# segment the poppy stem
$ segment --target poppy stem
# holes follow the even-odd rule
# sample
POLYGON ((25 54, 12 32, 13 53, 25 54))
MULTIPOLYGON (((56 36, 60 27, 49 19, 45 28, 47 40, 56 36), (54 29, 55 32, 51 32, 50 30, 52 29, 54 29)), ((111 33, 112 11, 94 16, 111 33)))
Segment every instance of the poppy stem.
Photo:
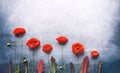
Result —
MULTIPOLYGON (((64 62, 63 50, 63 44, 61 48, 61 53, 62 65, 62 67, 64 63, 63 60, 64 62)), ((63 69, 63 66, 62 69, 59 71, 62 73, 63 69)))
POLYGON ((32 59, 33 57, 32 66, 32 73, 34 73, 34 51, 33 49, 32 59))
POLYGON ((49 62, 49 53, 48 56, 48 68, 50 63, 49 62))
POLYGON ((48 55, 48 73, 50 72, 50 71, 49 64, 50 66, 49 59, 49 53, 48 55))
POLYGON ((77 57, 76 64, 76 73, 78 73, 78 59, 77 57))
POLYGON ((20 64, 20 61, 22 61, 22 35, 20 35, 20 42, 19 40, 20 46, 20 50, 19 55, 19 59, 18 63, 20 64))
POLYGON ((22 59, 22 36, 20 34, 20 62, 22 59))
POLYGON ((63 45, 61 50, 62 60, 62 65, 63 63, 63 58, 64 60, 63 55, 63 45))
POLYGON ((93 62, 92 73, 94 72, 94 60, 93 62))
POLYGON ((14 66, 16 70, 16 45, 14 45, 14 66))
POLYGON ((60 73, 62 73, 62 70, 60 70, 60 73))
POLYGON ((29 59, 28 62, 28 73, 30 73, 29 68, 29 59))

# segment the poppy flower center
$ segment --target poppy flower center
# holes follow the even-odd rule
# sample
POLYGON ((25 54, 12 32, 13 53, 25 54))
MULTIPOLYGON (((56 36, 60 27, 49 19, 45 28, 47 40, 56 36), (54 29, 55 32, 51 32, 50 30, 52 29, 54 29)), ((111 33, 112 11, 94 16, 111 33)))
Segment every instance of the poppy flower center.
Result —
POLYGON ((48 48, 45 49, 48 50, 48 48))
POLYGON ((78 51, 80 47, 78 46, 76 46, 76 48, 78 51))
POLYGON ((34 42, 30 43, 33 45, 36 43, 34 42))
POLYGON ((99 54, 95 52, 94 54, 93 52, 93 55, 97 55, 99 54))

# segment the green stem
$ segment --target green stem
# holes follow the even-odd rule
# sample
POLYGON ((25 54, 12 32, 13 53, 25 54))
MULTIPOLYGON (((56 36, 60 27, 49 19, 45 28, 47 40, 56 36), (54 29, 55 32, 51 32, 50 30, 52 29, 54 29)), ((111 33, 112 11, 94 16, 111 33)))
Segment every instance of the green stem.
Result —
POLYGON ((63 63, 63 46, 61 50, 62 60, 62 65, 63 63))
POLYGON ((16 70, 16 45, 14 45, 14 66, 16 70))
POLYGON ((22 62, 22 36, 20 36, 20 42, 19 40, 20 45, 20 49, 19 58, 18 65, 20 62, 21 60, 22 62))
POLYGON ((32 59, 33 57, 32 66, 32 73, 34 73, 34 51, 33 49, 32 59))
POLYGON ((22 36, 20 36, 20 62, 22 59, 22 36))
POLYGON ((28 73, 30 73, 29 68, 29 59, 28 62, 28 73))
POLYGON ((50 71, 49 64, 50 66, 49 59, 49 53, 48 55, 48 73, 50 73, 50 71))
POLYGON ((64 63, 64 73, 66 73, 66 65, 64 63))
POLYGON ((62 70, 60 70, 60 73, 62 73, 62 70))
POLYGON ((66 73, 66 70, 64 70, 64 73, 66 73))
POLYGON ((94 60, 93 63, 92 72, 91 73, 95 72, 94 71, 94 60))
POLYGON ((78 59, 77 57, 76 64, 76 73, 78 73, 78 59))
POLYGON ((48 55, 48 68, 49 66, 49 53, 48 55))

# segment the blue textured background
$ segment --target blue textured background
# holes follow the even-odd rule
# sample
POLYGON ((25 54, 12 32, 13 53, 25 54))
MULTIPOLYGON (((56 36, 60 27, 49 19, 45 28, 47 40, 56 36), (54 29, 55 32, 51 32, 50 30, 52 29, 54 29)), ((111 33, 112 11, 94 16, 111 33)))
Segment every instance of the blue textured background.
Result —
MULTIPOLYGON (((8 42, 16 42, 17 48, 17 53, 19 53, 19 39, 14 36, 12 32, 15 27, 25 27, 27 31, 27 32, 23 38, 23 56, 28 58, 31 62, 31 52, 25 45, 26 40, 30 38, 31 37, 35 37, 40 38, 41 42, 41 46, 46 43, 50 43, 54 46, 54 50, 50 56, 54 56, 59 66, 61 63, 60 48, 61 48, 56 41, 55 38, 60 35, 66 35, 69 39, 70 40, 68 44, 63 48, 65 48, 64 53, 65 62, 67 65, 67 73, 70 73, 69 66, 69 62, 75 62, 76 58, 75 57, 71 51, 71 44, 77 41, 81 42, 82 43, 86 46, 86 51, 82 57, 79 60, 79 65, 86 55, 88 55, 90 59, 90 72, 88 73, 92 73, 91 72, 93 66, 93 62, 95 65, 93 73, 97 73, 97 65, 99 60, 103 60, 103 66, 102 73, 120 73, 120 48, 119 50, 120 44, 120 1, 118 0, 105 0, 107 1, 101 0, 95 0, 87 1, 80 0, 80 2, 77 0, 78 1, 69 0, 71 1, 65 0, 58 1, 58 2, 53 0, 51 1, 45 0, 47 1, 43 1, 35 0, 37 1, 27 0, 24 3, 24 0, 20 0, 16 1, 14 0, 10 0, 4 1, 6 0, 0 0, 0 73, 8 73, 8 64, 10 59, 14 60, 13 59, 14 52, 13 51, 13 47, 10 47, 6 46, 7 41, 8 42), (90 55, 90 51, 92 51, 93 50, 98 50, 100 53, 100 57, 95 61, 91 59, 90 55), (81 28, 83 25, 83 29, 81 28), (107 43, 103 43, 106 42, 107 40, 107 43), (93 31, 91 30, 94 29, 93 31), (93 48, 95 49, 90 49, 93 48)), ((36 64, 38 60, 42 58, 45 62, 47 68, 47 61, 46 54, 40 49, 36 52, 35 57, 35 62, 36 64)), ((79 72, 81 68, 80 65, 79 66, 79 72)), ((19 54, 17 54, 18 58, 19 54)))

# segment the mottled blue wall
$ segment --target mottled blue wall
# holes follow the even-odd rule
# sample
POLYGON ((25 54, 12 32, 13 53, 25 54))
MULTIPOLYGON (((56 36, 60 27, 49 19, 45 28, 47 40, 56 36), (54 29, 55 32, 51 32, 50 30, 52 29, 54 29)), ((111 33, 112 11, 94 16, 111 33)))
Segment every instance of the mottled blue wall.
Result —
MULTIPOLYGON (((92 1, 86 0, 75 0, 77 1, 71 0, 57 0, 59 1, 51 0, 53 1, 45 0, 46 1, 40 0, 33 1, 31 0, 17 0, 19 1, 13 0, 7 0, 9 1, 0 0, 0 73, 7 73, 8 71, 8 64, 10 59, 14 60, 13 59, 14 54, 13 49, 13 47, 10 47, 6 46, 7 41, 8 42, 14 42, 17 46, 17 57, 19 57, 19 52, 20 48, 19 43, 19 39, 14 36, 12 32, 15 27, 25 27, 27 31, 24 37, 23 38, 23 56, 30 60, 31 63, 31 59, 32 53, 25 44, 28 39, 32 37, 36 37, 40 39, 41 41, 41 46, 46 43, 51 43, 53 46, 53 51, 50 56, 54 56, 59 66, 61 63, 61 53, 59 52, 61 47, 58 44, 55 39, 57 37, 60 35, 64 35, 68 37, 69 38, 69 42, 65 45, 64 50, 64 57, 65 62, 67 65, 67 73, 70 73, 69 67, 69 63, 71 62, 75 63, 76 59, 74 55, 71 51, 71 45, 76 42, 80 42, 84 44, 86 49, 84 53, 80 58, 79 60, 79 65, 86 55, 88 55, 90 59, 90 73, 91 73, 92 67, 93 67, 93 63, 95 64, 93 73, 97 73, 97 65, 99 61, 99 60, 103 60, 103 68, 102 73, 120 73, 120 53, 119 55, 120 49, 119 50, 120 44, 120 14, 120 1, 118 0, 90 0, 92 1), (95 61, 90 57, 90 53, 92 50, 96 50, 100 52, 100 54, 99 58, 95 61)), ((35 54, 35 62, 36 64, 39 59, 43 59, 45 62, 47 68, 47 59, 46 54, 42 51, 40 47, 35 54)), ((80 65, 79 66, 79 72, 81 68, 80 65)))

